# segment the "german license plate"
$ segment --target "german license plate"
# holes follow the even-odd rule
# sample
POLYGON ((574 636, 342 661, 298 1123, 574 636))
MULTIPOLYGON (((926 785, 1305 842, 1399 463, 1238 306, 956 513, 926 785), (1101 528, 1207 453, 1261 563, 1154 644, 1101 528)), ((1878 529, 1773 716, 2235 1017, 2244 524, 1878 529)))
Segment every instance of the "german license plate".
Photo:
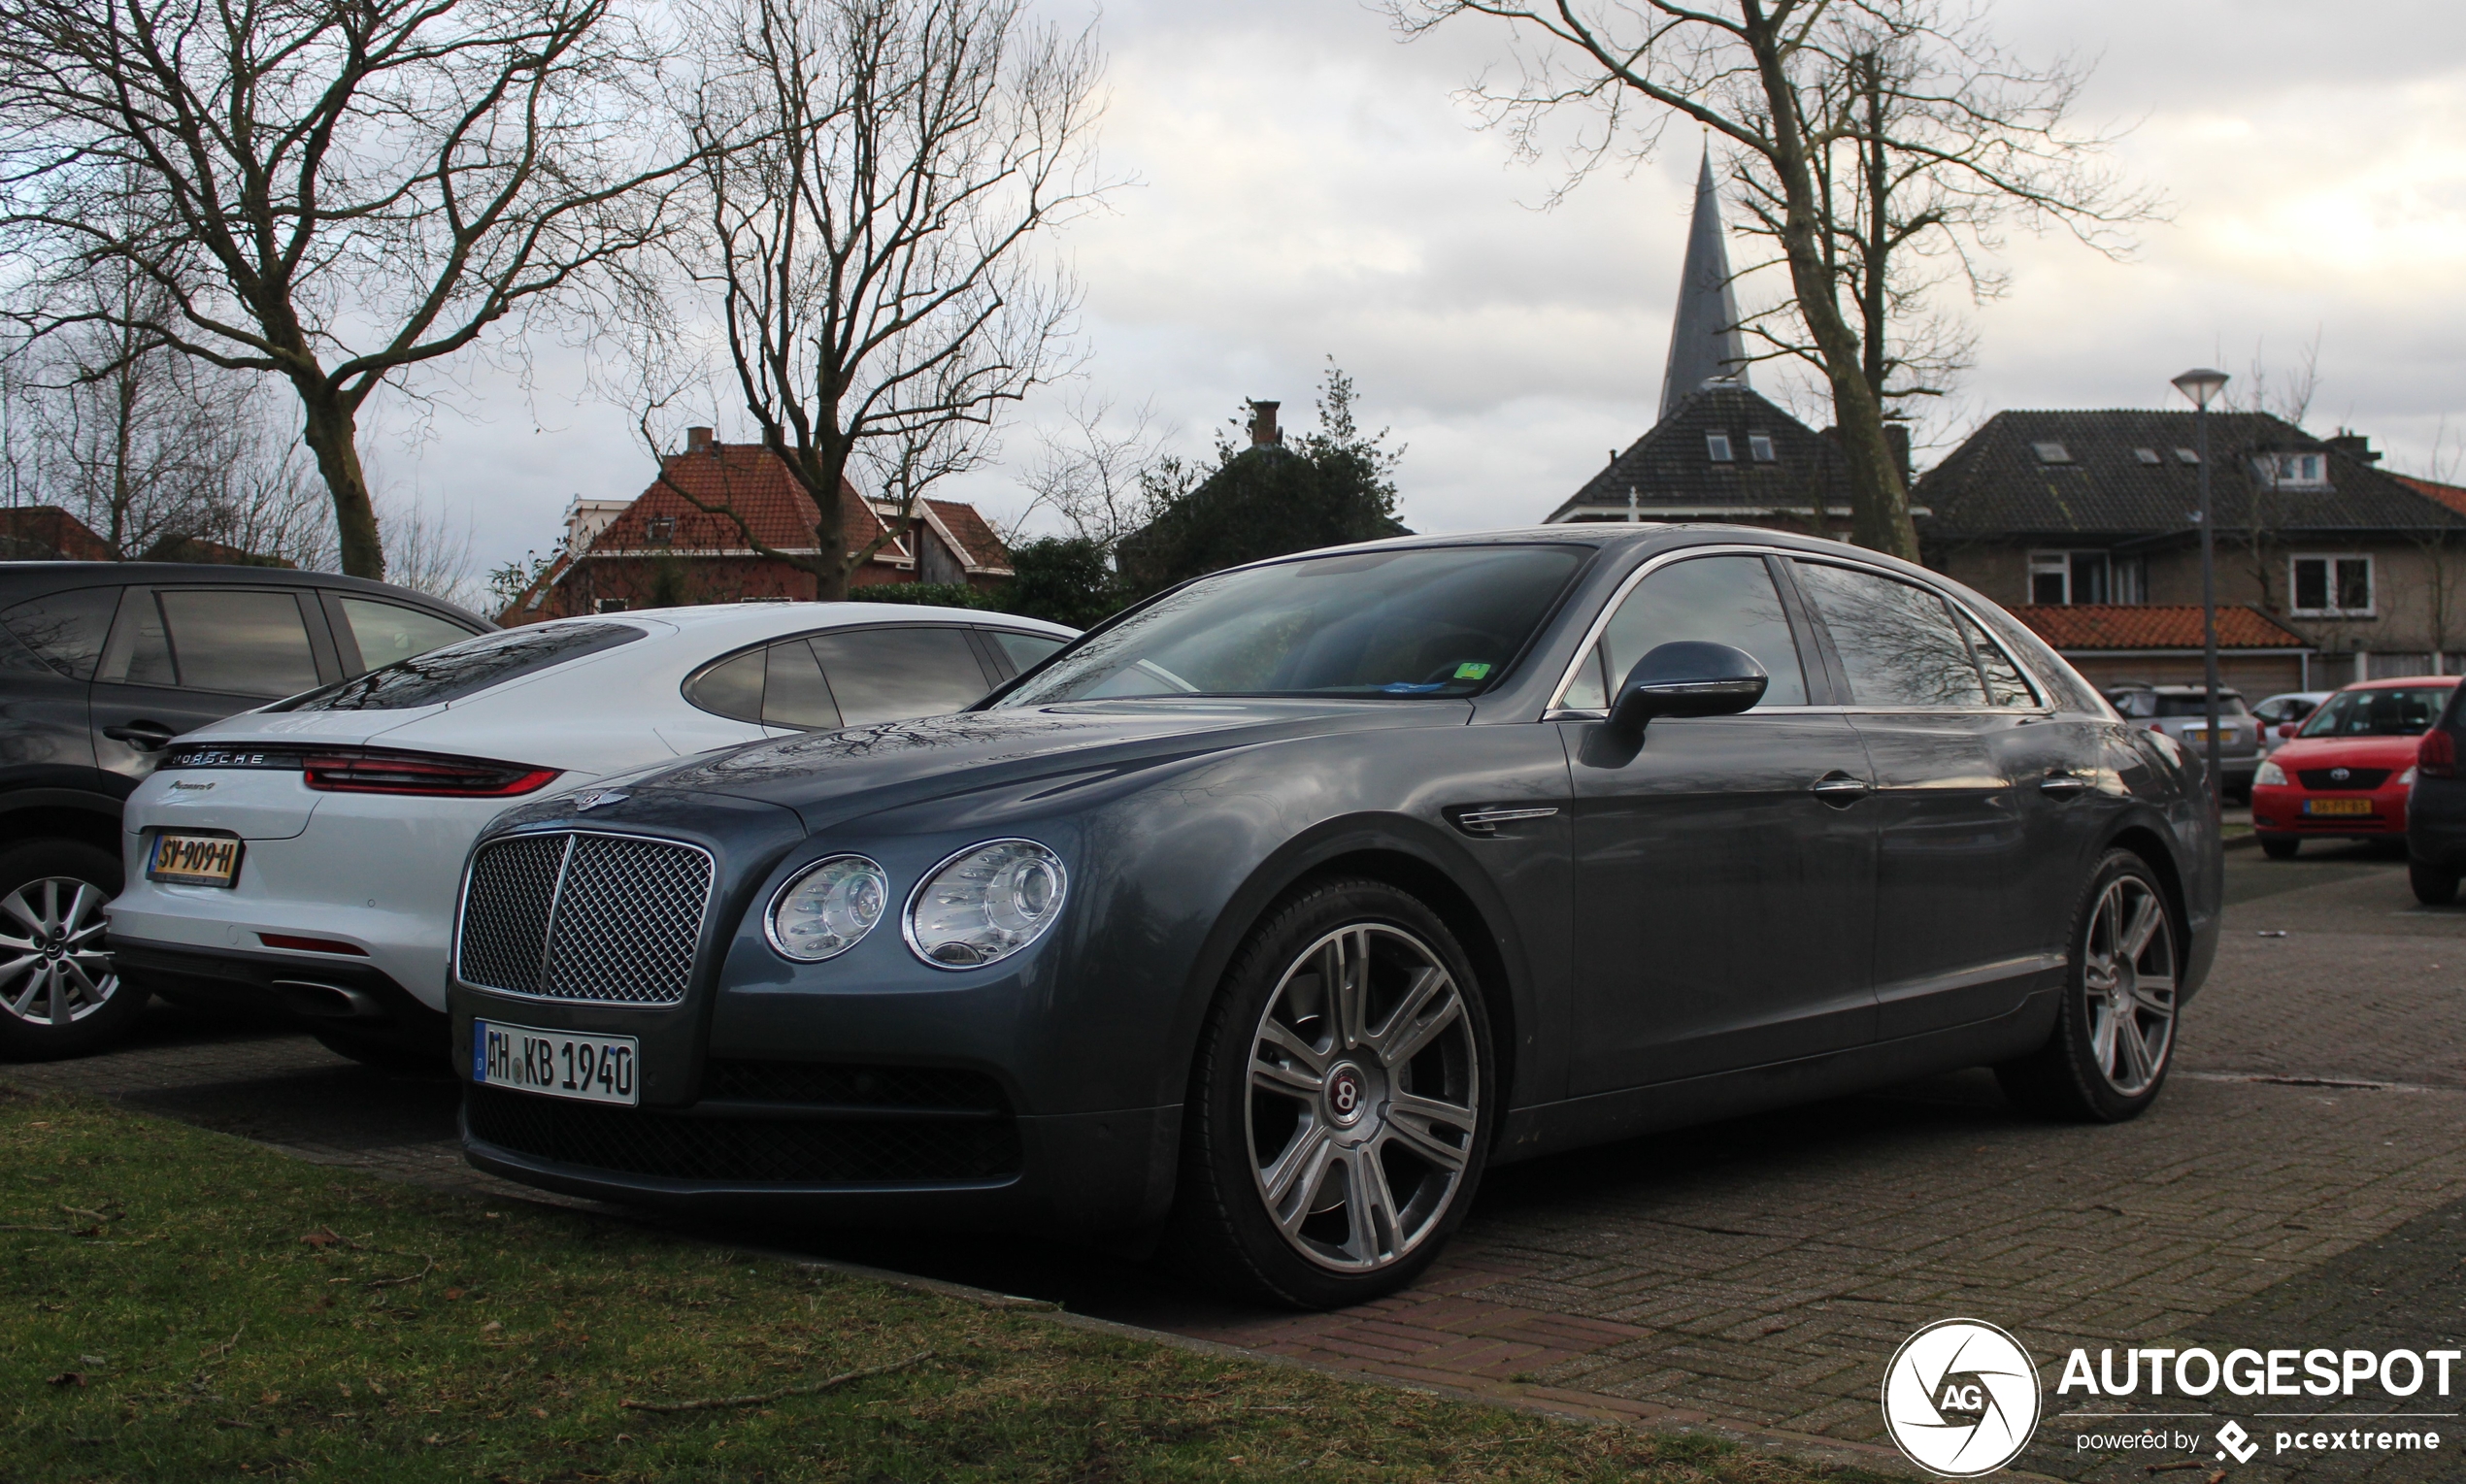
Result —
POLYGON ((473 1075, 476 1083, 513 1088, 548 1096, 607 1104, 639 1105, 639 1057, 636 1038, 616 1036, 585 1036, 475 1019, 473 1030, 473 1075))
POLYGON ((163 832, 154 836, 150 846, 145 874, 149 880, 176 884, 233 887, 241 860, 242 841, 231 836, 163 832))
POLYGON ((2341 816, 2372 814, 2373 802, 2365 799, 2309 799, 2304 802, 2304 813, 2315 816, 2337 815, 2341 816))

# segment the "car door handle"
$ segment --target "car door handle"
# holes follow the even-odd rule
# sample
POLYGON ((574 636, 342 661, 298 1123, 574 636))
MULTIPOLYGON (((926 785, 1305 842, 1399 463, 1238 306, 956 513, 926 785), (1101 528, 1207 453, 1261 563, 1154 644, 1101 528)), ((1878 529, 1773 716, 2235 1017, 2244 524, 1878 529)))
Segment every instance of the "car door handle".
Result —
POLYGON ((2044 793, 2058 801, 2067 801, 2078 797, 2089 788, 2089 780, 2076 775, 2061 773, 2051 773, 2042 779, 2039 786, 2044 793))
POLYGON ((1825 775, 1813 783, 1809 789, 1822 803, 1837 808, 1847 808, 1871 794, 1874 790, 1869 782, 1843 773, 1836 772, 1825 775))
POLYGON ((140 750, 156 750, 165 745, 174 736, 172 729, 158 722, 141 720, 118 726, 102 728, 102 735, 109 739, 124 742, 140 750))

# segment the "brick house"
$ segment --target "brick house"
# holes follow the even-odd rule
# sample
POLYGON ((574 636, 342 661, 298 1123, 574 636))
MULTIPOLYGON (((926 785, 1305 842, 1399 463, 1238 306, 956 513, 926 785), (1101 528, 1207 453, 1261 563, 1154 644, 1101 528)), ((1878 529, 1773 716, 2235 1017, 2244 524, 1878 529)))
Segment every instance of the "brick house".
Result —
MULTIPOLYGON (((0 561, 115 561, 123 559, 112 544, 63 508, 52 506, 25 506, 0 509, 0 561)), ((227 544, 175 532, 162 535, 131 559, 144 561, 293 568, 296 564, 288 559, 257 555, 227 544)))
MULTIPOLYGON (((498 616, 508 625, 583 613, 695 604, 816 598, 816 579, 785 557, 815 557, 815 507, 779 457, 758 444, 721 444, 708 428, 691 428, 684 451, 662 457, 662 475, 631 502, 613 511, 608 501, 579 501, 568 513, 569 548, 498 616)), ((888 583, 961 583, 986 590, 1013 576, 1007 550, 980 512, 967 503, 924 500, 910 530, 886 544, 850 576, 850 588, 888 583)), ((898 519, 895 505, 866 500, 843 478, 840 493, 848 550, 861 551, 898 519)))
MULTIPOLYGON (((2196 679, 2199 625, 2198 453, 2191 411, 2001 412, 1917 481, 1914 496, 1924 561, 2020 613, 2095 681, 2196 679), (2085 606, 2116 616, 2094 620, 2058 611, 2085 606)), ((2221 642, 2236 634, 2235 682, 2248 692, 2328 688, 2358 678, 2456 671, 2466 643, 2459 598, 2466 585, 2466 515, 2382 469, 2364 437, 2349 433, 2322 440, 2267 413, 2211 413, 2210 439, 2221 642)))

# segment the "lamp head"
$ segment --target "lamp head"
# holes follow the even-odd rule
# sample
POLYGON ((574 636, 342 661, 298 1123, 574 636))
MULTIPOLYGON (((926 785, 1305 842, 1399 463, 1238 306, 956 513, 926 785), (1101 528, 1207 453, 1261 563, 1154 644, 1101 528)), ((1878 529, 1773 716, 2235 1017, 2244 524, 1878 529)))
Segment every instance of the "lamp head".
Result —
POLYGON ((2227 374, 2213 369, 2195 368, 2180 375, 2171 383, 2199 409, 2206 409, 2230 379, 2227 374))

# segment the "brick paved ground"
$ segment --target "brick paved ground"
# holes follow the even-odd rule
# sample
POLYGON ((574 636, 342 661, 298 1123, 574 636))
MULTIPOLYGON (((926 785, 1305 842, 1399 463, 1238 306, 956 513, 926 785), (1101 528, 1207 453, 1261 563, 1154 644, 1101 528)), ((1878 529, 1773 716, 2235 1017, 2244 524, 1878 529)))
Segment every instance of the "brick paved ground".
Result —
MULTIPOLYGON (((2234 856, 2226 941, 2211 987, 2187 1016, 2176 1080, 2152 1115, 2112 1130, 2049 1126, 2015 1117, 1983 1072, 1498 1171, 1451 1251, 1414 1292, 1344 1314, 1297 1316, 1235 1309, 1116 1256, 1023 1241, 741 1231, 717 1233, 1063 1301, 1073 1309, 1270 1353, 1615 1415, 1883 1449, 1878 1392, 1890 1352, 1917 1326, 1955 1314, 1989 1319, 2016 1332, 2053 1376, 2069 1349, 2174 1342, 2426 1348, 2466 1329, 2459 1237, 2466 1229, 2466 911, 2416 908, 2398 866, 2357 851, 2316 852, 2292 866, 2234 856)), ((504 1200, 541 1198, 463 1167, 451 1143, 452 1084, 383 1077, 292 1037, 210 1031, 166 1009, 139 1047, 88 1062, 0 1071, 18 1085, 83 1088, 330 1161, 504 1200)), ((2150 1455, 2075 1457, 2075 1432, 2116 1423, 2050 1417, 2024 1467, 2087 1481, 2146 1480, 2150 1455)), ((2449 1455, 2384 1465, 2371 1479, 2466 1477, 2466 1429, 2450 1418, 2449 1455)), ((2234 1479, 2359 1477, 2349 1459, 2288 1473, 2261 1460, 2234 1479)))

